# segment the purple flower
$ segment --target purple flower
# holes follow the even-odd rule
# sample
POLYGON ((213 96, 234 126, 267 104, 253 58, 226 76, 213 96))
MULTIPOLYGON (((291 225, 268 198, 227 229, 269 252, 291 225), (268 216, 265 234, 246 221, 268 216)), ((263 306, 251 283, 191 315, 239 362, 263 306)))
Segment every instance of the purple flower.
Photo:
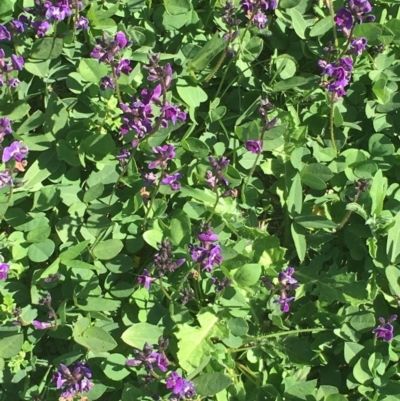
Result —
POLYGON ((69 6, 69 4, 68 0, 57 0, 57 6, 53 5, 50 1, 45 1, 44 6, 47 10, 45 14, 45 17, 49 20, 57 21, 61 21, 68 17, 72 15, 72 12, 69 6))
POLYGON ((353 27, 354 23, 352 14, 350 10, 346 8, 342 8, 340 9, 339 9, 334 18, 335 21, 337 26, 337 29, 344 32, 347 37, 353 27))
POLYGON ((5 135, 10 134, 12 133, 11 124, 9 123, 11 123, 10 119, 6 118, 0 118, 0 143, 3 142, 5 135))
POLYGON ((173 258, 172 248, 169 240, 166 239, 156 245, 158 246, 159 252, 155 254, 154 259, 153 266, 158 269, 158 272, 160 277, 164 276, 168 272, 172 273, 184 263, 186 259, 179 259, 175 261, 173 258))
POLYGON ((210 243, 215 242, 218 240, 218 235, 212 232, 212 230, 209 226, 208 228, 207 226, 206 231, 200 233, 197 237, 200 242, 201 240, 203 246, 206 246, 206 243, 210 243))
POLYGON ((153 169, 157 167, 164 169, 167 167, 167 161, 173 159, 175 156, 175 149, 174 145, 166 145, 168 144, 161 146, 153 147, 152 150, 154 154, 158 155, 158 158, 154 161, 149 163, 148 166, 149 169, 153 169))
POLYGON ((18 33, 22 33, 25 31, 26 27, 25 23, 22 21, 18 19, 17 19, 10 21, 10 25, 13 31, 18 33))
POLYGON ((11 41, 11 35, 10 33, 4 25, 0 25, 0 40, 6 40, 11 41))
POLYGON ((163 185, 170 185, 171 190, 175 191, 180 190, 181 186, 181 185, 177 180, 181 178, 182 175, 179 173, 175 173, 171 175, 167 174, 165 176, 162 180, 161 183, 163 185))
POLYGON ((25 146, 20 147, 21 141, 14 141, 9 147, 5 147, 3 151, 2 161, 5 163, 13 159, 18 162, 21 162, 26 156, 28 152, 28 148, 25 146))
POLYGON ((8 86, 13 88, 17 87, 20 83, 20 80, 17 78, 9 77, 8 80, 8 86))
POLYGON ((154 352, 154 348, 146 342, 143 347, 143 350, 141 351, 134 349, 134 353, 137 359, 130 359, 126 360, 126 365, 130 366, 135 367, 143 365, 148 371, 153 371, 156 365, 162 372, 166 372, 169 365, 169 361, 164 354, 169 342, 160 337, 158 346, 160 352, 154 352))
POLYGON ((289 303, 295 299, 295 297, 286 297, 286 292, 284 291, 282 291, 279 299, 273 301, 273 303, 279 303, 281 311, 286 313, 289 312, 290 308, 290 307, 289 303))
POLYGON ((138 279, 137 278, 139 284, 144 284, 145 288, 148 290, 150 290, 151 283, 157 280, 155 279, 157 278, 149 276, 147 268, 143 270, 143 275, 139 276, 138 279))
POLYGON ((260 12, 255 15, 254 16, 252 22, 260 29, 264 29, 268 20, 265 14, 261 12, 260 12))
POLYGON ((351 72, 353 68, 353 61, 350 57, 340 58, 337 63, 332 63, 328 64, 323 60, 319 60, 318 64, 323 70, 322 75, 326 75, 330 78, 329 82, 325 84, 329 92, 334 93, 336 98, 343 96, 346 93, 345 88, 349 83, 351 78, 351 72))
POLYGON ((130 66, 130 60, 126 59, 122 59, 117 65, 115 71, 116 75, 119 77, 121 74, 122 73, 126 75, 130 75, 129 74, 132 70, 132 68, 130 66))
POLYGON ((214 157, 210 155, 209 160, 211 165, 214 171, 207 171, 205 179, 213 189, 217 188, 220 183, 225 186, 229 186, 229 182, 222 174, 222 170, 230 164, 230 160, 225 157, 223 157, 218 160, 214 157))
MULTIPOLYGON (((5 170, 2 172, 0 172, 0 188, 4 188, 7 184, 12 185, 13 181, 12 182, 12 177, 9 171, 10 170, 5 170)), ((1 266, 0 268, 0 280, 1 278, 1 266)))
POLYGON ((353 39, 351 42, 350 46, 350 50, 349 53, 354 54, 357 56, 361 54, 365 49, 367 44, 367 39, 363 37, 361 38, 353 39))
POLYGON ((168 121, 172 121, 172 124, 175 125, 177 121, 177 120, 184 121, 186 120, 187 115, 186 113, 181 111, 177 105, 171 105, 167 103, 161 110, 163 113, 163 126, 166 127, 168 126, 168 121))
POLYGON ((153 173, 152 172, 148 173, 142 173, 142 177, 145 181, 145 185, 147 186, 151 186, 154 185, 155 181, 157 180, 157 176, 153 173))
POLYGON ((393 339, 393 327, 390 323, 397 319, 397 315, 391 315, 386 321, 385 319, 381 317, 378 319, 380 323, 380 325, 371 332, 374 333, 376 338, 382 338, 384 341, 389 342, 393 339))
POLYGON ((10 270, 10 266, 6 263, 0 263, 0 280, 4 280, 8 278, 8 271, 10 270))
POLYGON ((190 381, 184 379, 176 372, 172 372, 166 380, 166 388, 171 390, 175 395, 179 397, 178 399, 185 399, 189 397, 193 397, 196 394, 194 388, 194 384, 190 381))
POLYGON ((288 267, 287 269, 282 272, 281 271, 278 275, 278 279, 282 287, 285 287, 286 290, 293 290, 299 287, 298 282, 295 278, 292 277, 296 270, 292 267, 288 267))
MULTIPOLYGON (((226 1, 226 3, 222 5, 224 11, 222 15, 222 20, 224 21, 228 28, 233 28, 240 24, 241 20, 236 18, 235 13, 236 15, 237 9, 233 2, 231 1, 226 1)), ((235 38, 230 37, 231 42, 235 38)))
POLYGON ((106 77, 102 77, 101 80, 100 89, 103 91, 107 89, 108 88, 115 89, 115 85, 113 80, 114 79, 108 76, 104 76, 106 77))
POLYGON ((35 30, 36 28, 36 35, 40 37, 44 37, 47 31, 50 29, 51 25, 46 21, 36 21, 32 23, 32 26, 35 30))
POLYGON ((224 289, 228 287, 232 284, 232 280, 225 277, 221 280, 215 277, 212 277, 211 280, 215 286, 215 291, 216 293, 220 292, 224 289))
POLYGON ((163 67, 159 65, 160 58, 160 54, 149 54, 148 57, 149 61, 149 65, 145 65, 144 68, 148 70, 149 72, 147 79, 154 82, 160 81, 164 83, 165 88, 168 89, 172 80, 172 76, 173 72, 170 63, 168 63, 163 67))
POLYGON ((76 23, 76 29, 78 29, 87 30, 89 26, 89 20, 86 18, 82 16, 80 17, 79 17, 76 23))
POLYGON ((52 327, 52 323, 48 322, 41 322, 33 319, 32 324, 36 329, 43 330, 47 329, 52 327))
POLYGON ((45 278, 44 277, 44 281, 49 283, 59 281, 61 279, 62 275, 59 273, 55 273, 57 274, 49 274, 49 276, 45 278))
POLYGON ((93 385, 93 383, 89 380, 92 376, 89 365, 80 361, 74 363, 68 367, 64 364, 60 364, 60 368, 53 376, 53 381, 56 385, 57 389, 61 389, 62 391, 61 395, 65 398, 73 398, 77 395, 81 395, 82 393, 90 391, 93 385))
POLYGON ((111 41, 104 36, 102 40, 97 40, 98 44, 94 48, 91 54, 91 57, 98 59, 100 64, 102 62, 109 63, 113 60, 114 56, 118 53, 133 42, 128 41, 125 34, 121 30, 115 34, 114 40, 111 41))
POLYGON ((253 153, 258 154, 262 153, 262 144, 261 140, 249 140, 245 142, 245 146, 247 150, 253 153))
POLYGON ((121 148, 120 151, 119 155, 116 156, 116 157, 119 161, 122 166, 125 165, 130 156, 130 152, 124 148, 121 148))
POLYGON ((12 54, 11 57, 11 62, 14 69, 15 70, 22 71, 24 64, 25 63, 23 57, 12 54))

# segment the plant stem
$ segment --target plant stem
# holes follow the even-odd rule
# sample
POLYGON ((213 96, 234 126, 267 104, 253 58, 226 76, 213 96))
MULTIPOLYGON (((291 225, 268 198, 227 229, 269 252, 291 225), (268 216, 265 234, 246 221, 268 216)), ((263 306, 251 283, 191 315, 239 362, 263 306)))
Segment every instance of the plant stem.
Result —
MULTIPOLYGON (((352 214, 352 210, 348 210, 345 216, 341 222, 333 231, 335 233, 342 229, 348 221, 352 214)), ((358 190, 355 195, 353 201, 356 204, 361 193, 361 190, 358 190)))
POLYGON ((120 90, 118 82, 118 78, 116 74, 115 66, 113 61, 111 61, 111 65, 114 82, 117 96, 119 103, 122 103, 122 99, 120 90))
POLYGON ((336 156, 338 152, 335 141, 334 126, 334 111, 335 105, 334 98, 335 94, 333 93, 331 93, 330 102, 330 133, 332 145, 333 150, 334 149, 336 156))
POLYGON ((333 33, 334 37, 334 43, 336 48, 338 48, 338 41, 337 37, 336 24, 334 19, 335 15, 334 11, 333 2, 332 0, 327 0, 326 3, 328 7, 330 14, 332 22, 333 33))
MULTIPOLYGON (((257 343, 262 341, 262 340, 284 336, 295 334, 312 332, 311 333, 326 331, 329 329, 325 328, 312 328, 310 329, 300 329, 281 332, 277 333, 273 333, 261 336, 256 337, 251 340, 250 338, 250 343, 257 342, 257 343)), ((254 347, 258 346, 258 344, 256 344, 251 346, 228 350, 229 353, 234 353, 241 352, 254 347)))
POLYGON ((161 171, 161 175, 159 179, 159 181, 151 196, 150 202, 144 218, 143 224, 142 226, 143 230, 145 229, 149 214, 151 209, 152 209, 155 198, 158 192, 161 185, 162 180, 164 173, 164 167, 161 171))
POLYGON ((206 221, 207 224, 212 218, 214 214, 218 204, 219 203, 220 195, 218 191, 218 189, 215 190, 216 196, 216 201, 214 205, 210 215, 206 221))

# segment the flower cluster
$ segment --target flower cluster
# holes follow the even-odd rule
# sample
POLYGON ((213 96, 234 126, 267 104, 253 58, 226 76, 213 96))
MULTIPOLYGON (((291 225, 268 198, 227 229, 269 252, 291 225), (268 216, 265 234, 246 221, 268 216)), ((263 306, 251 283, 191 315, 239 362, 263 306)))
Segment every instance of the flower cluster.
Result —
POLYGON ((222 254, 222 250, 219 244, 214 244, 218 239, 218 235, 212 232, 212 229, 209 223, 201 225, 201 232, 197 237, 200 242, 200 245, 189 244, 189 250, 191 254, 192 260, 200 264, 203 271, 212 272, 214 265, 221 265, 223 259, 222 254))
POLYGON ((20 82, 18 78, 12 76, 11 73, 19 71, 22 71, 25 62, 24 61, 23 57, 12 54, 9 61, 7 61, 4 50, 0 48, 0 86, 6 85, 9 87, 14 87, 14 88, 18 86, 20 82))
POLYGON ((224 169, 230 164, 230 160, 225 157, 221 157, 218 161, 214 156, 210 156, 209 161, 213 171, 209 170, 207 171, 205 179, 214 191, 219 185, 225 186, 229 186, 229 181, 223 176, 222 171, 224 169))
POLYGON ((273 110, 273 106, 268 99, 262 99, 260 102, 259 112, 263 118, 264 122, 263 125, 263 129, 261 139, 255 140, 248 140, 244 143, 247 150, 255 154, 260 154, 263 150, 263 139, 265 132, 270 130, 277 124, 278 120, 276 117, 269 121, 268 113, 273 110))
POLYGON ((372 9, 371 5, 368 0, 348 0, 348 7, 339 9, 334 18, 337 26, 338 30, 343 32, 343 33, 347 38, 350 37, 350 34, 356 23, 368 22, 372 22, 375 20, 375 16, 371 15, 364 15, 369 13, 372 9))
MULTIPOLYGON (((18 173, 19 171, 23 172, 26 165, 28 161, 24 160, 28 153, 28 148, 25 146, 21 146, 21 141, 15 141, 10 144, 12 145, 2 148, 2 162, 8 164, 6 169, 0 173, 0 188, 3 188, 7 185, 12 185, 13 181, 12 172, 18 173)), ((7 118, 0 118, 0 145, 6 137, 4 136, 12 133, 10 120, 7 118)))
MULTIPOLYGON (((120 106, 123 112, 123 123, 121 127, 121 134, 126 135, 129 131, 133 131, 141 138, 161 127, 168 127, 169 120, 174 125, 179 121, 185 121, 187 117, 186 113, 180 110, 178 106, 169 103, 166 98, 166 91, 170 86, 172 78, 172 69, 169 63, 164 66, 159 65, 160 54, 149 55, 149 64, 143 67, 149 71, 147 80, 153 82, 160 82, 152 89, 147 88, 142 90, 139 97, 133 96, 129 105, 121 103, 120 106), (153 107, 157 106, 160 110, 158 119, 154 119, 154 114, 153 107)), ((135 147, 139 141, 135 140, 131 145, 135 147)), ((118 67, 116 70, 118 76, 118 67)))
POLYGON ((148 290, 150 289, 151 283, 155 281, 157 279, 149 275, 149 273, 147 269, 144 269, 143 272, 144 273, 140 276, 138 276, 137 280, 139 284, 144 285, 144 287, 148 290))
MULTIPOLYGON (((74 15, 74 10, 78 9, 78 12, 84 8, 81 0, 35 0, 34 7, 25 8, 25 11, 33 16, 28 16, 24 14, 20 15, 17 19, 12 20, 9 24, 9 30, 4 25, 0 25, 0 40, 6 40, 11 41, 13 35, 25 32, 30 26, 35 30, 35 34, 39 37, 44 37, 47 32, 51 27, 50 22, 59 22, 69 18, 74 15)), ((89 22, 87 18, 80 16, 75 23, 75 28, 84 30, 88 29, 89 22)))
POLYGON ((154 352, 154 347, 150 345, 146 342, 143 347, 143 350, 134 349, 135 359, 130 359, 126 360, 126 364, 133 367, 142 366, 149 372, 153 372, 156 367, 163 372, 166 372, 169 362, 165 355, 165 352, 168 346, 169 342, 168 340, 164 340, 163 337, 160 337, 158 343, 158 352, 154 352))
POLYGON ((353 69, 353 61, 351 57, 340 58, 337 62, 328 63, 324 60, 319 60, 318 64, 323 70, 321 74, 327 76, 328 80, 324 84, 329 92, 333 94, 333 99, 336 100, 346 94, 345 87, 349 84, 351 77, 351 72, 353 69))
POLYGON ((220 292, 231 285, 232 284, 232 280, 227 278, 228 277, 223 277, 220 281, 220 279, 216 277, 212 277, 211 280, 213 283, 215 287, 215 291, 216 293, 220 292))
POLYGON ((175 371, 170 373, 170 374, 166 381, 166 388, 171 389, 173 394, 170 398, 170 401, 177 401, 181 399, 186 399, 189 397, 193 397, 196 393, 194 389, 194 385, 191 381, 184 379, 175 371))
POLYGON ((184 258, 179 259, 175 261, 173 258, 171 243, 167 239, 158 244, 159 252, 155 254, 154 259, 153 265, 158 271, 159 277, 163 276, 169 272, 172 273, 185 262, 184 258))
POLYGON ((232 58, 235 54, 233 50, 228 46, 238 37, 239 33, 237 27, 242 21, 236 17, 237 9, 233 2, 229 1, 225 1, 227 2, 222 5, 223 9, 222 19, 226 25, 228 31, 223 35, 223 39, 228 41, 227 55, 232 58))
POLYGON ((89 391, 93 387, 93 383, 89 380, 92 376, 89 365, 80 361, 74 363, 68 367, 64 364, 60 364, 60 368, 53 376, 53 382, 56 384, 57 388, 62 390, 61 394, 64 398, 71 399, 84 393, 89 391))
MULTIPOLYGON (((48 292, 46 296, 39 299, 39 304, 45 306, 48 310, 48 318, 50 319, 54 319, 56 323, 55 328, 57 325, 57 318, 54 310, 51 305, 52 301, 51 294, 49 293, 48 292)), ((37 320, 33 320, 32 324, 36 329, 43 330, 48 329, 53 327, 53 324, 50 322, 42 322, 37 320)))
POLYGON ((393 326, 390 324, 397 319, 397 315, 391 315, 386 321, 385 319, 381 317, 378 319, 380 323, 381 324, 372 331, 372 333, 376 335, 374 336, 377 338, 382 338, 384 341, 389 342, 393 339, 393 326))
POLYGON ((8 272, 10 269, 10 268, 9 264, 3 262, 1 263, 0 264, 0 280, 4 280, 8 278, 8 272))
POLYGON ((247 18, 255 25, 260 29, 264 29, 268 20, 266 14, 265 16, 265 11, 269 10, 273 10, 277 8, 277 0, 241 0, 240 4, 241 4, 242 9, 246 14, 247 18))
MULTIPOLYGON (((280 287, 279 291, 280 295, 279 299, 275 300, 272 302, 280 304, 280 308, 282 312, 289 312, 290 308, 290 303, 295 299, 294 292, 299 286, 298 282, 293 276, 296 270, 292 267, 288 267, 287 269, 283 271, 278 274, 278 279, 280 287)), ((270 279, 264 276, 261 279, 265 287, 270 290, 274 290, 275 288, 270 279)))
MULTIPOLYGON (((161 185, 169 185, 172 191, 177 191, 182 187, 178 181, 182 175, 179 173, 168 174, 166 171, 168 165, 167 161, 175 159, 175 149, 174 145, 170 145, 166 144, 166 145, 154 147, 152 149, 153 154, 156 155, 156 159, 152 161, 148 164, 148 169, 152 169, 161 168, 161 185)), ((150 173, 144 173, 143 178, 145 179, 146 185, 154 185, 157 178, 156 174, 150 173)))

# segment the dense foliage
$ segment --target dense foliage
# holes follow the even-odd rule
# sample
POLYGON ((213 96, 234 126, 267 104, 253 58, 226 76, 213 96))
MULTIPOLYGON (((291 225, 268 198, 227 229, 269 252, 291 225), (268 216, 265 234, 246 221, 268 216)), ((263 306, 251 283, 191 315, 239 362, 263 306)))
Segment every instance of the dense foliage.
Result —
POLYGON ((395 0, 318 0, 61 0, 0 0, 0 211, 1 221, 0 248, 0 400, 70 401, 191 400, 241 401, 282 400, 335 401, 351 400, 396 401, 400 395, 399 366, 400 337, 397 333, 396 310, 400 303, 400 94, 400 7, 395 0))

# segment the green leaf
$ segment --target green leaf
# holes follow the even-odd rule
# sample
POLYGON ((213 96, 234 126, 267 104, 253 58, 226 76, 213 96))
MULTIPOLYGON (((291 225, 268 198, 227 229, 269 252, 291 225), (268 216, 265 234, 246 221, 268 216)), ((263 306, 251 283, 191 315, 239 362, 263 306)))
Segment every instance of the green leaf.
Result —
POLYGON ((26 62, 24 65, 24 69, 31 73, 33 75, 43 78, 47 76, 49 72, 49 69, 50 61, 43 61, 41 62, 26 62))
POLYGON ((318 21, 312 28, 310 32, 310 37, 322 36, 323 35, 327 32, 332 29, 332 18, 328 16, 318 21))
POLYGON ((356 314, 351 317, 350 321, 350 325, 356 330, 360 332, 367 332, 371 331, 374 327, 376 323, 375 317, 374 314, 366 311, 364 311, 356 314))
POLYGON ((203 141, 197 138, 194 138, 190 137, 181 142, 182 147, 186 150, 194 154, 194 156, 198 158, 202 158, 207 157, 210 153, 210 149, 207 144, 203 141))
POLYGON ((27 241, 35 243, 44 241, 48 238, 51 232, 51 228, 48 226, 39 226, 30 231, 27 235, 27 241))
POLYGON ((369 369, 367 360, 364 358, 360 358, 357 362, 353 369, 353 375, 354 377, 359 383, 364 384, 370 380, 372 380, 372 375, 369 369))
POLYGON ((109 260, 115 257, 120 253, 124 246, 121 240, 117 239, 110 239, 100 242, 93 250, 93 254, 97 259, 104 260, 109 260))
POLYGON ((386 251, 390 261, 395 264, 400 254, 400 213, 397 213, 395 217, 394 218, 395 224, 389 229, 387 243, 386 251))
POLYGON ((357 343, 349 342, 345 342, 344 347, 344 356, 346 363, 350 365, 350 366, 354 366, 354 365, 356 361, 356 357, 366 348, 362 345, 357 343))
POLYGON ((221 335, 217 324, 219 320, 219 318, 209 311, 196 315, 201 327, 192 327, 185 323, 179 325, 178 332, 175 334, 178 340, 178 351, 177 356, 181 367, 187 371, 190 371, 197 368, 205 358, 209 356, 214 348, 209 338, 214 335, 221 335))
POLYGON ((87 241, 83 241, 76 245, 70 247, 66 250, 62 252, 59 256, 62 261, 75 259, 76 258, 85 250, 90 242, 88 239, 87 241))
POLYGON ((261 273, 261 266, 258 264, 246 264, 242 266, 241 266, 236 273, 235 272, 234 278, 237 283, 242 286, 250 286, 256 284, 260 277, 261 273))
POLYGON ((26 99, 22 100, 13 101, 12 103, 5 104, 2 104, 0 108, 0 116, 3 117, 7 117, 12 120, 19 120, 26 115, 27 115, 31 108, 26 99))
POLYGON ((163 233, 160 231, 156 230, 152 229, 154 230, 149 230, 144 233, 143 234, 143 238, 145 241, 147 243, 153 247, 154 249, 158 249, 158 248, 157 244, 161 242, 163 238, 163 233))
POLYGON ((117 346, 117 342, 113 338, 112 336, 100 327, 92 326, 86 329, 82 334, 82 341, 81 345, 83 345, 90 350, 94 352, 104 352, 109 351, 113 349, 117 346))
POLYGON ((101 362, 101 367, 105 375, 112 380, 117 381, 121 381, 130 374, 130 370, 126 366, 126 356, 119 354, 110 354, 105 361, 101 362))
POLYGON ((338 394, 329 394, 325 399, 325 401, 348 401, 348 397, 347 399, 344 395, 338 394))
POLYGON ((232 318, 228 320, 227 325, 232 334, 236 336, 242 336, 246 335, 249 329, 249 327, 245 319, 240 317, 235 317, 237 318, 232 318))
POLYGON ((83 201, 86 203, 89 203, 99 198, 103 193, 105 188, 103 184, 104 183, 99 183, 90 188, 86 191, 83 197, 83 201))
POLYGON ((202 396, 212 396, 220 392, 232 384, 232 380, 228 377, 221 373, 217 372, 210 373, 206 373, 196 377, 193 381, 196 387, 196 393, 202 396))
POLYGON ((32 50, 30 56, 31 58, 36 59, 45 60, 58 58, 61 54, 63 49, 63 40, 59 38, 43 38, 35 41, 32 47, 32 50))
POLYGON ((387 192, 388 184, 387 178, 383 176, 382 170, 378 170, 373 179, 372 185, 371 185, 369 193, 372 200, 371 214, 379 217, 382 213, 384 200, 386 196, 387 192))
POLYGON ((164 0, 164 5, 166 9, 166 10, 170 15, 174 15, 184 14, 190 11, 191 9, 191 4, 190 0, 164 0))
POLYGON ((0 339, 0 357, 6 359, 11 358, 17 355, 21 349, 21 348, 23 344, 24 338, 23 334, 17 334, 9 336, 0 339))
POLYGON ((28 249, 28 256, 31 261, 39 263, 48 260, 49 258, 53 253, 55 249, 55 245, 53 241, 49 239, 46 239, 46 240, 39 242, 31 244, 28 249))
POLYGON ((399 282, 400 276, 400 270, 397 266, 390 265, 386 267, 385 272, 389 285, 392 291, 396 296, 400 297, 400 280, 399 282))
POLYGON ((302 191, 301 178, 298 172, 293 179, 292 182, 287 200, 287 204, 288 210, 290 216, 295 216, 301 213, 302 209, 303 201, 302 191))
POLYGON ((281 0, 279 3, 279 7, 282 8, 291 8, 295 7, 300 4, 301 0, 281 0))
POLYGON ((6 1, 1 1, 0 4, 0 18, 3 20, 7 20, 10 18, 11 18, 16 0, 8 0, 6 1))
POLYGON ((377 157, 392 156, 395 152, 395 148, 393 144, 389 138, 385 135, 381 134, 374 134, 369 138, 368 145, 369 152, 373 158, 377 157))
POLYGON ((310 188, 319 190, 327 188, 325 182, 329 181, 333 176, 333 174, 329 168, 321 164, 315 163, 311 163, 303 168, 301 172, 301 176, 302 182, 310 187, 310 188))
POLYGON ((263 48, 263 43, 264 43, 262 39, 256 36, 253 36, 249 41, 245 43, 245 45, 243 49, 243 56, 242 54, 243 61, 247 62, 251 62, 258 58, 263 48))
POLYGON ((292 19, 293 27, 297 35, 302 39, 306 39, 305 34, 305 32, 307 28, 307 24, 303 17, 297 9, 293 8, 290 10, 290 14, 292 19))
POLYGON ((186 80, 179 79, 177 85, 177 91, 182 100, 191 108, 195 108, 199 106, 208 99, 206 92, 199 86, 190 85, 186 80))
POLYGON ((107 75, 108 71, 107 66, 103 63, 99 63, 97 59, 81 59, 80 64, 79 62, 78 70, 83 79, 86 81, 94 83, 99 83, 101 78, 107 75))
POLYGON ((142 350, 142 349, 146 341, 150 345, 158 344, 158 340, 160 336, 162 336, 163 332, 162 328, 152 325, 148 323, 139 323, 133 325, 123 332, 121 338, 124 342, 132 347, 142 350))
POLYGON ((291 78, 278 82, 273 86, 273 90, 277 92, 285 91, 291 89, 297 88, 314 82, 316 85, 316 83, 318 79, 317 77, 309 77, 305 78, 305 77, 296 76, 291 78))
POLYGON ((57 158, 57 154, 52 148, 46 151, 41 153, 37 160, 33 163, 25 174, 24 179, 24 189, 28 190, 32 188, 37 184, 42 182, 59 168, 61 162, 57 158))
MULTIPOLYGON (((121 303, 120 301, 111 299, 99 298, 89 297, 84 299, 79 299, 77 305, 81 310, 88 311, 116 311, 120 307, 121 303)), ((73 262, 72 260, 67 262, 73 262)))
POLYGON ((205 69, 208 65, 226 46, 226 41, 219 37, 217 33, 209 40, 205 44, 188 63, 189 68, 195 71, 201 71, 205 69))
POLYGON ((316 215, 303 215, 295 218, 295 222, 300 225, 306 228, 319 229, 329 229, 334 228, 336 227, 336 223, 332 222, 334 221, 329 220, 325 217, 316 215))
POLYGON ((291 225, 291 233, 298 257, 301 262, 304 261, 307 249, 307 246, 305 232, 304 228, 299 225, 295 222, 291 225))

